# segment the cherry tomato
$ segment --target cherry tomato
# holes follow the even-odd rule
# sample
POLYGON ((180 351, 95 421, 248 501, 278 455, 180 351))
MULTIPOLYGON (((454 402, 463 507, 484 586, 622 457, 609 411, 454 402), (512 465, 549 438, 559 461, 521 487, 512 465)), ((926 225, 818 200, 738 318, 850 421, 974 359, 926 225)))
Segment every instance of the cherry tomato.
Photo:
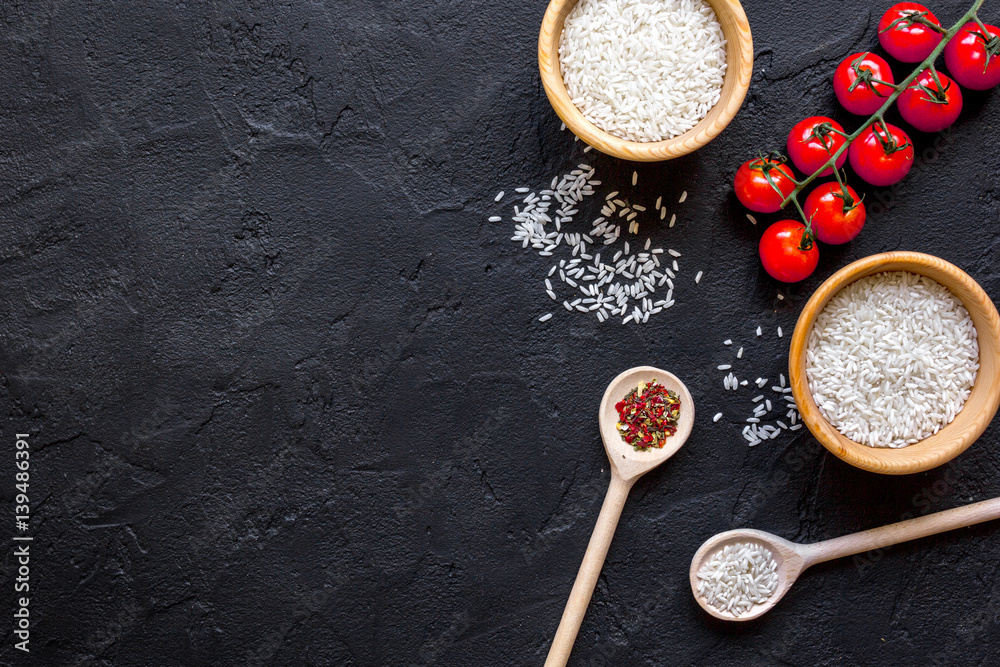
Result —
POLYGON ((777 280, 788 283, 801 281, 813 273, 819 262, 819 252, 814 242, 810 240, 806 243, 808 249, 802 250, 802 238, 806 228, 802 223, 794 220, 782 220, 770 225, 761 238, 759 248, 760 259, 767 273, 777 280))
POLYGON ((903 62, 913 63, 926 59, 942 40, 944 31, 935 15, 922 5, 914 2, 902 2, 891 7, 882 17, 878 26, 878 37, 881 44, 890 55, 903 62))
POLYGON ((905 91, 898 98, 897 106, 902 118, 918 130, 925 132, 937 132, 951 126, 960 115, 963 105, 963 98, 960 87, 943 74, 938 73, 941 90, 935 81, 932 73, 929 69, 923 71, 905 91))
POLYGON ((853 240, 862 230, 866 217, 866 209, 856 191, 846 184, 847 198, 838 183, 834 181, 822 184, 813 190, 805 201, 804 210, 810 221, 812 230, 818 240, 830 244, 842 244, 853 240))
POLYGON ((843 107, 849 112, 860 115, 871 115, 881 107, 887 97, 893 93, 894 77, 888 64, 882 57, 866 52, 849 55, 837 68, 834 75, 833 86, 837 97, 843 107))
MULTIPOLYGON (((794 126, 789 135, 787 145, 789 155, 794 165, 802 172, 808 175, 815 173, 846 141, 843 131, 843 127, 832 119, 820 116, 813 116, 803 120, 794 126)), ((841 168, 848 157, 845 151, 837 160, 836 167, 841 168)), ((827 176, 833 173, 832 168, 826 168, 819 176, 827 176)))
POLYGON ((964 25, 944 49, 945 63, 954 80, 964 87, 976 90, 985 90, 1000 84, 1000 28, 986 24, 987 33, 983 32, 976 23, 971 22, 964 25))
POLYGON ((782 201, 795 189, 795 183, 791 169, 783 164, 784 158, 779 156, 768 156, 746 162, 737 171, 734 183, 736 195, 743 205, 756 212, 771 213, 780 210, 782 201), (768 174, 776 187, 780 190, 780 195, 766 178, 768 174))
POLYGON ((848 151, 851 166, 860 177, 870 184, 881 187, 891 185, 901 180, 912 168, 914 156, 914 149, 911 141, 904 131, 893 125, 886 123, 884 128, 877 121, 864 130, 852 143, 848 151))

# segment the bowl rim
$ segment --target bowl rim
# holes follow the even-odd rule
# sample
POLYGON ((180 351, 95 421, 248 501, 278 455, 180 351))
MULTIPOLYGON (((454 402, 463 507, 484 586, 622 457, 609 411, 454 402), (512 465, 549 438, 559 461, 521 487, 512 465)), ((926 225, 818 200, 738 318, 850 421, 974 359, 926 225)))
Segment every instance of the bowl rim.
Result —
POLYGON ((1000 317, 991 299, 977 282, 957 266, 932 255, 909 251, 894 251, 868 256, 849 264, 832 275, 817 288, 800 313, 790 344, 789 359, 789 374, 792 393, 803 422, 816 439, 834 455, 850 464, 867 471, 885 474, 910 474, 925 471, 948 462, 968 448, 988 426, 1000 405, 1000 369, 989 353, 984 356, 984 345, 988 353, 1000 350, 1000 317), (805 367, 808 337, 817 317, 832 297, 846 286, 864 277, 888 271, 906 271, 926 276, 944 285, 968 310, 976 327, 980 353, 980 368, 968 401, 954 421, 946 425, 936 434, 904 448, 874 448, 852 441, 841 434, 822 416, 808 388, 805 367), (974 397, 983 402, 978 413, 960 421, 960 417, 974 397))
POLYGON ((606 154, 626 160, 652 162, 672 159, 691 153, 714 139, 731 121, 742 105, 749 87, 753 69, 753 42, 748 20, 739 0, 706 0, 716 13, 731 17, 732 23, 720 20, 727 42, 726 50, 728 67, 723 85, 723 94, 719 101, 697 125, 686 133, 673 138, 656 142, 635 142, 616 137, 602 130, 585 118, 570 99, 561 74, 558 53, 558 46, 565 18, 579 0, 550 0, 542 20, 538 43, 538 57, 541 79, 547 98, 558 116, 572 132, 589 145, 606 154))

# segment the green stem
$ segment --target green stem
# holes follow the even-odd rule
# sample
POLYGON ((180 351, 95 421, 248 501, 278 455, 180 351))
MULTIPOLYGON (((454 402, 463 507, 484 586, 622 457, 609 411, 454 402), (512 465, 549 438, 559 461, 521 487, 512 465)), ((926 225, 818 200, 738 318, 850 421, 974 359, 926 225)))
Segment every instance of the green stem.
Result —
POLYGON ((932 62, 929 68, 930 70, 940 96, 944 97, 945 90, 941 83, 938 73, 935 67, 932 62))
POLYGON ((833 171, 837 182, 840 186, 842 190, 845 194, 847 193, 845 184, 839 170, 835 167, 833 171))
POLYGON ((975 11, 974 11, 972 17, 978 25, 980 29, 984 34, 988 34, 989 32, 985 25, 980 19, 975 11))
POLYGON ((811 219, 807 217, 802 207, 799 203, 797 199, 793 199, 793 201, 800 214, 805 222, 805 229, 801 238, 799 246, 799 249, 805 251, 812 248, 814 241, 813 234, 811 228, 811 219))
POLYGON ((800 193, 818 177, 820 173, 832 167, 836 170, 836 161, 848 148, 857 137, 874 122, 883 120, 883 115, 906 89, 919 75, 922 71, 933 65, 951 39, 971 20, 978 20, 977 12, 985 0, 975 0, 972 6, 962 17, 958 22, 945 32, 941 41, 925 60, 919 64, 912 73, 896 86, 896 90, 887 98, 880 109, 876 112, 854 132, 847 136, 847 141, 835 152, 830 156, 828 160, 813 173, 798 183, 796 187, 782 202, 781 207, 785 208, 790 202, 794 202, 802 215, 808 227, 809 222, 805 217, 797 198, 800 193))
POLYGON ((843 196, 843 205, 842 209, 845 214, 856 206, 857 203, 850 194, 842 177, 839 169, 834 168, 834 174, 843 196))
POLYGON ((806 223, 807 233, 811 233, 811 219, 807 217, 802 207, 799 203, 797 199, 793 199, 793 202, 798 210, 803 219, 806 223))

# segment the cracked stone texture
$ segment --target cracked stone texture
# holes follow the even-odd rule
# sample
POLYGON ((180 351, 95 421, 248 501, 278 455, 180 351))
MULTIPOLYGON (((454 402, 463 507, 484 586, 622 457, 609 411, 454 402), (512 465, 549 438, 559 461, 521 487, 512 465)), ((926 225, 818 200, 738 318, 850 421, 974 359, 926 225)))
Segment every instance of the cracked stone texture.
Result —
MULTIPOLYGON (((716 365, 733 357, 725 337, 747 348, 734 370, 741 377, 778 376, 797 314, 815 286, 848 261, 894 248, 932 252, 968 270, 994 299, 1000 296, 998 92, 968 93, 960 122, 941 136, 914 135, 922 164, 894 191, 863 188, 871 209, 865 233, 847 247, 826 248, 815 276, 785 289, 759 269, 755 244, 770 215, 752 227, 731 192, 733 171, 760 148, 783 148, 787 129, 806 114, 831 114, 852 129, 858 121, 838 109, 828 81, 840 57, 875 46, 879 6, 854 0, 796 5, 747 0, 758 66, 743 110, 723 135, 698 153, 663 165, 638 165, 639 186, 630 188, 632 166, 589 152, 560 129, 540 87, 534 55, 544 3, 446 2, 46 2, 0 6, 0 286, 4 507, 13 508, 13 433, 32 434, 31 655, 14 651, 9 616, 0 663, 51 665, 540 665, 555 630, 610 479, 595 419, 605 383, 627 366, 652 364, 672 370, 689 385, 699 412, 693 437, 671 462, 639 481, 632 492, 572 656, 573 665, 1000 664, 1000 536, 992 523, 813 568, 768 617, 739 627, 712 622, 692 601, 686 573, 696 547, 715 532, 746 525, 809 542, 1000 495, 1000 431, 994 426, 951 466, 898 479, 861 472, 830 456, 804 430, 749 450, 739 435, 752 392, 725 393, 716 365), (646 224, 655 241, 683 252, 675 306, 639 328, 568 313, 545 298, 542 281, 551 263, 509 242, 511 223, 487 223, 515 202, 492 200, 499 189, 544 185, 584 159, 597 167, 604 192, 619 188, 649 205, 660 194, 679 218, 675 228, 646 224)), ((5 610, 14 606, 10 549, 3 561, 5 610)), ((949 0, 932 8, 948 24, 966 3, 949 0)), ((1000 21, 998 5, 988 1, 983 20, 1000 21)))

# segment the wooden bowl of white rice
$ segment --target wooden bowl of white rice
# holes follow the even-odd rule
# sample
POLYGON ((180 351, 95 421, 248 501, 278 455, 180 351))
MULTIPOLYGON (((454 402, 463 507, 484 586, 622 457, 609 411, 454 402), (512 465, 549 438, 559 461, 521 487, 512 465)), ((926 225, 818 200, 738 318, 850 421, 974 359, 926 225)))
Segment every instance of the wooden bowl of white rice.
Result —
POLYGON ((742 105, 752 76, 753 46, 748 20, 739 0, 551 0, 541 24, 538 51, 541 79, 549 101, 567 128, 588 144, 609 155, 633 161, 662 161, 688 154, 712 140, 727 126, 742 105))
POLYGON ((885 474, 908 474, 924 471, 950 461, 973 443, 986 429, 1000 405, 1000 317, 991 299, 967 273, 940 258, 916 252, 891 252, 860 259, 837 272, 818 288, 801 312, 790 345, 789 370, 793 395, 804 424, 829 451, 858 468, 885 474))

